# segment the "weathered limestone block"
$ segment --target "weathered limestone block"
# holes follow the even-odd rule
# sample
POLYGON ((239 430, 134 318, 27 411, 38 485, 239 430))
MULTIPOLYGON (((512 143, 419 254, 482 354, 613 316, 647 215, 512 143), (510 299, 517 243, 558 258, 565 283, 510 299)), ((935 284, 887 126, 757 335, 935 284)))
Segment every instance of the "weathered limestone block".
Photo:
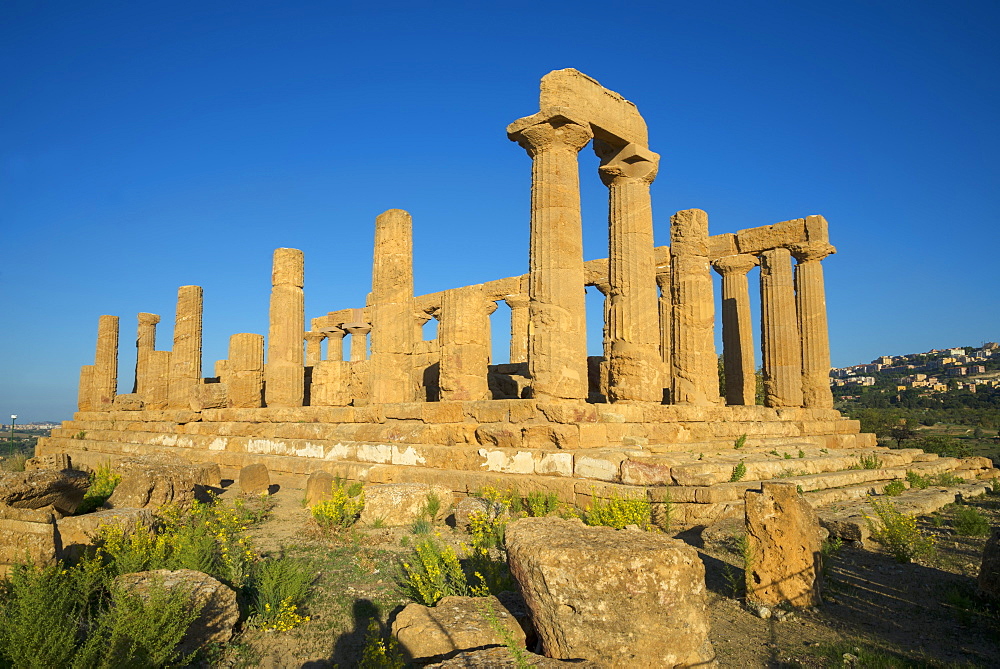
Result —
POLYGON ((390 483, 378 485, 368 485, 364 486, 365 504, 359 519, 361 523, 370 525, 380 520, 387 526, 400 526, 407 525, 425 516, 429 497, 434 494, 440 502, 438 512, 433 520, 440 520, 449 514, 454 501, 454 495, 451 489, 443 486, 423 483, 390 483))
POLYGON ((16 563, 30 562, 43 567, 52 564, 56 561, 58 541, 54 515, 48 510, 19 509, 0 504, 0 578, 5 574, 9 565, 16 563))
POLYGON ((594 148, 603 161, 599 171, 603 182, 609 187, 609 288, 607 317, 608 351, 608 398, 609 402, 630 401, 660 402, 662 398, 662 360, 659 352, 658 303, 653 236, 653 221, 649 188, 657 173, 659 156, 639 144, 627 143, 622 145, 595 139, 594 148))
POLYGON ((492 503, 482 498, 469 496, 461 499, 455 506, 454 515, 456 528, 467 530, 473 517, 477 515, 492 518, 502 518, 509 519, 510 515, 506 507, 496 503, 492 503))
POLYGON ((199 411, 210 409, 224 408, 228 406, 228 385, 224 383, 206 383, 193 386, 191 390, 189 405, 192 410, 199 411))
POLYGON ((143 401, 141 396, 135 393, 123 394, 116 395, 112 406, 112 410, 117 411, 142 411, 144 407, 143 401))
POLYGON ((0 477, 0 503, 20 509, 39 509, 51 505, 61 514, 70 515, 76 511, 90 485, 89 476, 84 472, 73 470, 63 470, 44 469, 30 471, 6 473, 0 477))
POLYGON ((303 252, 297 249, 279 248, 274 251, 270 306, 267 360, 265 371, 265 402, 268 407, 301 407, 304 400, 304 368, 303 335, 305 328, 303 283, 304 279, 303 252))
POLYGON ((802 372, 801 349, 792 276, 790 252, 785 248, 777 248, 766 251, 760 255, 761 267, 760 278, 762 335, 761 339, 763 384, 766 405, 772 407, 802 407, 802 372))
POLYGON ((263 406, 264 362, 264 336, 245 332, 230 336, 228 354, 227 377, 228 405, 237 408, 257 408, 263 406))
POLYGON ((704 406, 719 404, 717 360, 714 341, 714 302, 712 278, 707 254, 708 224, 707 214, 701 210, 693 209, 676 213, 671 219, 671 245, 670 249, 672 317, 672 380, 671 403, 704 406))
POLYGON ((229 641, 240 616, 235 591, 207 574, 193 570, 183 569, 174 571, 168 570, 155 570, 121 575, 115 579, 115 584, 134 594, 144 598, 148 597, 151 589, 158 587, 173 591, 178 589, 188 592, 191 599, 191 607, 201 610, 199 616, 192 622, 176 650, 183 656, 189 654, 210 643, 225 643, 229 641))
POLYGON ((599 661, 610 666, 703 666, 714 663, 714 652, 710 643, 704 567, 695 549, 663 535, 636 531, 619 531, 605 527, 587 527, 579 520, 569 521, 556 518, 527 518, 510 523, 505 534, 511 572, 519 583, 547 656, 563 659, 580 658, 599 661))
POLYGON ((443 292, 440 321, 439 340, 441 344, 439 385, 441 400, 446 401, 477 401, 489 398, 488 373, 490 346, 488 305, 496 306, 485 297, 481 285, 472 285, 443 292))
POLYGON ((995 600, 1000 600, 1000 527, 993 527, 990 538, 986 542, 982 558, 981 566, 977 582, 980 593, 995 600))
POLYGON ((586 399, 588 392, 586 360, 586 338, 584 276, 579 184, 578 152, 594 137, 588 123, 570 118, 563 113, 541 113, 514 121, 508 128, 508 137, 522 146, 532 158, 532 182, 529 269, 530 322, 528 348, 528 360, 534 398, 586 399))
POLYGON ((168 351, 151 351, 149 355, 146 381, 143 396, 145 410, 161 410, 168 408, 170 374, 172 353, 168 351))
POLYGON ((550 71, 541 79, 539 103, 541 110, 572 109, 600 131, 602 136, 620 139, 626 143, 631 141, 645 147, 648 143, 648 131, 644 120, 634 104, 619 94, 604 87, 593 78, 572 68, 550 71))
POLYGON ((94 410, 111 410, 117 391, 118 344, 119 326, 119 320, 117 316, 103 315, 99 319, 97 346, 92 381, 92 397, 91 402, 94 410))
POLYGON ((173 503, 183 507, 190 506, 195 500, 202 476, 197 466, 178 464, 168 464, 150 459, 127 459, 114 463, 114 468, 122 475, 122 479, 104 505, 107 509, 130 508, 156 508, 168 503, 173 503))
POLYGON ((309 475, 306 483, 305 494, 306 506, 310 507, 320 502, 331 499, 332 495, 332 489, 335 479, 333 475, 325 471, 316 471, 309 475))
POLYGON ((270 477, 267 467, 261 463, 255 463, 243 467, 240 471, 238 481, 241 491, 245 494, 260 494, 268 492, 270 485, 270 477))
POLYGON ((408 212, 393 208, 376 217, 374 259, 372 279, 371 308, 372 327, 371 338, 371 365, 372 401, 378 403, 413 401, 416 396, 411 355, 415 341, 412 256, 412 218, 408 212))
POLYGON ((797 607, 815 606, 821 602, 820 585, 822 536, 818 518, 811 505, 797 492, 796 484, 789 482, 763 482, 761 491, 747 490, 745 497, 745 520, 752 567, 747 577, 747 600, 757 604, 771 606, 787 604, 797 607))
POLYGON ((191 389, 201 382, 203 291, 201 286, 180 286, 178 293, 173 342, 170 360, 170 369, 168 394, 168 404, 169 408, 188 409, 191 389))
POLYGON ((36 456, 25 461, 25 471, 42 470, 65 470, 72 469, 71 459, 69 455, 65 453, 52 453, 48 454, 36 456))
POLYGON ((457 651, 505 646, 505 640, 490 621, 491 617, 510 633, 518 647, 525 648, 526 635, 514 617, 496 597, 469 597, 449 596, 443 598, 432 608, 412 602, 397 614, 392 626, 392 633, 398 640, 403 651, 413 660, 421 663, 451 655, 457 651))
POLYGON ((56 521, 61 547, 59 558, 76 559, 91 545, 103 527, 117 526, 122 528, 126 535, 130 534, 140 527, 152 528, 154 521, 152 511, 148 509, 121 508, 102 510, 77 516, 67 516, 56 521))

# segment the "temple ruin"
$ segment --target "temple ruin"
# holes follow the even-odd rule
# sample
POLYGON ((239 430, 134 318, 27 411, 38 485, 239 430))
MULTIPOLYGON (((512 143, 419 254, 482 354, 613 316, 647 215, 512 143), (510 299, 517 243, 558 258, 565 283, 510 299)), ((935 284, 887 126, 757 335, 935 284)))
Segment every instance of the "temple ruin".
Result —
MULTIPOLYGON (((834 252, 825 218, 815 215, 712 236, 706 212, 686 209, 670 216, 670 247, 654 246, 650 185, 657 175, 659 156, 649 148, 646 124, 635 105, 574 69, 551 71, 541 81, 540 112, 514 121, 506 131, 531 160, 529 273, 425 295, 413 295, 412 217, 395 208, 376 217, 372 288, 366 305, 342 306, 305 322, 303 251, 285 248, 274 251, 269 332, 232 334, 227 359, 217 362, 210 379, 202 371, 202 288, 179 288, 171 351, 156 350, 158 314, 139 313, 135 387, 125 395, 117 391, 118 317, 100 316, 95 361, 81 369, 78 413, 39 445, 39 453, 65 452, 84 465, 140 454, 175 455, 196 463, 215 462, 227 472, 259 461, 277 476, 306 476, 317 470, 364 482, 427 482, 467 494, 487 485, 556 492, 561 499, 583 505, 593 494, 646 494, 655 505, 672 498, 677 525, 706 523, 740 511, 744 491, 771 477, 812 477, 804 491, 829 496, 823 476, 846 473, 852 460, 876 447, 875 438, 833 409, 822 260, 834 252), (608 188, 609 256, 584 261, 577 154, 590 143, 600 160, 599 177, 608 188), (585 292, 592 285, 604 295, 603 356, 587 358, 585 292), (511 309, 510 363, 491 364, 490 315, 501 300, 511 309), (713 271, 720 274, 725 392, 720 397, 713 271), (748 272, 759 265, 761 316, 758 330, 751 318, 748 272), (437 339, 424 341, 421 328, 432 318, 439 322, 437 339), (733 467, 744 460, 748 479, 731 481, 733 467), (763 372, 763 405, 757 404, 756 367, 763 372)), ((886 452, 886 467, 925 462, 914 448, 886 452)), ((840 479, 839 488, 877 479, 840 479)))

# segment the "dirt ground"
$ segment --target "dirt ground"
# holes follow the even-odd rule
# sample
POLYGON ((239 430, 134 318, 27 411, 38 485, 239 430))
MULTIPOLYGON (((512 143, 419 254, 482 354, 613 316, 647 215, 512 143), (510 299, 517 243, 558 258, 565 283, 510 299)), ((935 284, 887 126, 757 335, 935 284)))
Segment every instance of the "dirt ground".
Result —
MULTIPOLYGON (((949 507, 931 517, 921 518, 920 529, 937 536, 937 551, 933 557, 902 565, 876 545, 871 551, 847 545, 829 557, 825 568, 824 605, 811 610, 779 613, 765 620, 743 606, 741 560, 736 541, 739 525, 683 532, 677 536, 696 548, 705 563, 714 645, 720 667, 1000 667, 1000 609, 976 599, 975 581, 986 536, 960 536, 954 528, 955 508, 949 507)), ((356 529, 333 535, 321 534, 302 504, 303 491, 290 488, 275 492, 269 518, 252 530, 258 548, 267 553, 283 553, 312 560, 318 576, 306 611, 311 621, 285 633, 250 630, 237 637, 224 654, 213 661, 212 666, 344 668, 357 666, 373 617, 384 630, 397 609, 409 602, 397 584, 400 559, 410 554, 415 537, 408 528, 356 529)), ((980 511, 993 527, 1000 525, 1000 495, 989 494, 966 502, 980 511)), ((444 541, 459 546, 468 537, 447 525, 432 528, 444 541)))

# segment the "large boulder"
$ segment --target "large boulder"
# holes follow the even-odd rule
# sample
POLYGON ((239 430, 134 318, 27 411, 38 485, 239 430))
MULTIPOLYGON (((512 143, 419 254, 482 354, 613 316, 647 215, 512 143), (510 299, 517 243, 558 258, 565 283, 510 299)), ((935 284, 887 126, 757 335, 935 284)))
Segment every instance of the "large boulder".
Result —
POLYGON ((815 606, 821 602, 820 587, 822 531, 816 514, 809 503, 798 493, 796 485, 790 482, 763 482, 761 491, 747 490, 745 494, 745 520, 751 572, 747 576, 747 600, 753 604, 771 606, 787 604, 797 607, 815 606))
POLYGON ((1000 527, 994 527, 984 549, 980 572, 978 578, 978 587, 980 592, 987 597, 1000 600, 1000 527))
POLYGON ((61 545, 60 557, 75 560, 91 546, 102 528, 108 526, 117 526, 122 528, 126 534, 131 534, 138 527, 152 528, 154 521, 153 512, 148 509, 120 508, 99 511, 78 516, 72 516, 59 519, 56 523, 61 545))
POLYGON ((332 491, 335 480, 333 475, 325 471, 316 471, 309 475, 306 483, 305 494, 305 498, 306 506, 310 507, 320 502, 330 500, 332 496, 332 491))
POLYGON ((9 473, 0 477, 0 503, 17 508, 28 509, 39 509, 51 505, 62 515, 70 515, 76 511, 90 485, 89 476, 84 472, 72 470, 39 469, 30 471, 9 473))
POLYGON ((450 596, 442 598, 433 608, 414 603, 408 605, 398 613, 392 626, 392 632, 399 642, 401 647, 414 661, 425 662, 447 658, 460 651, 507 645, 504 638, 489 620, 491 616, 497 626, 507 630, 518 647, 525 648, 526 635, 515 618, 496 597, 468 597, 450 596))
POLYGON ((122 478, 111 496, 105 503, 105 508, 157 508, 165 504, 171 503, 183 507, 189 507, 204 488, 201 482, 205 478, 199 467, 188 464, 169 464, 153 459, 140 458, 117 461, 114 466, 122 478))
POLYGON ((58 550, 58 539, 52 507, 44 509, 20 509, 0 504, 0 578, 6 573, 9 566, 15 563, 30 562, 39 565, 49 565, 55 562, 58 550))
POLYGON ((373 524, 379 520, 386 526, 406 526, 425 516, 429 498, 433 495, 439 500, 439 507, 433 520, 441 520, 447 515, 454 501, 454 494, 450 489, 443 486, 420 483, 391 483, 364 486, 365 504, 359 520, 363 524, 373 524))
POLYGON ((519 583, 546 656, 561 659, 585 659, 616 667, 661 666, 714 666, 714 651, 710 642, 704 566, 694 548, 659 533, 586 526, 579 520, 551 518, 524 518, 508 524, 505 540, 511 572, 519 583))
POLYGON ((152 587, 163 587, 169 590, 182 589, 190 594, 192 607, 200 609, 200 616, 192 622, 177 649, 181 655, 187 655, 209 643, 224 643, 230 640, 235 626, 239 620, 239 611, 235 591, 207 574, 193 570, 184 569, 175 571, 167 570, 156 570, 126 574, 115 579, 114 583, 129 592, 142 596, 147 595, 152 587))

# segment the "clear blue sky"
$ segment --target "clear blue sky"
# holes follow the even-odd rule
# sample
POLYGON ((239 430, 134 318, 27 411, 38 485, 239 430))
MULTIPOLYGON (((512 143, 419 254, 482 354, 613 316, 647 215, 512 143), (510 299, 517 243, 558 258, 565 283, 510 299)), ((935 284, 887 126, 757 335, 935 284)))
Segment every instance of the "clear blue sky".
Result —
MULTIPOLYGON (((205 287, 205 374, 236 332, 266 332, 271 252, 278 246, 305 250, 307 317, 362 303, 369 286, 374 216, 388 208, 404 208, 414 215, 416 291, 422 293, 526 272, 530 160, 503 132, 510 121, 537 111, 538 78, 554 68, 575 67, 635 102, 649 124, 651 148, 663 156, 653 191, 657 244, 668 244, 669 215, 692 206, 708 210, 713 234, 815 214, 826 215, 838 254, 825 262, 833 360, 838 367, 892 354, 1000 339, 998 198, 1000 7, 996 2, 767 2, 383 3, 278 1, 199 2, 5 0, 0 7, 0 314, 0 420, 68 419, 74 409, 79 366, 92 363, 98 315, 121 316, 121 392, 130 391, 136 312, 161 313, 158 348, 169 349, 176 287, 193 283, 205 287)), ((586 257, 606 257, 606 190, 596 178, 597 160, 588 148, 581 155, 586 257)))

